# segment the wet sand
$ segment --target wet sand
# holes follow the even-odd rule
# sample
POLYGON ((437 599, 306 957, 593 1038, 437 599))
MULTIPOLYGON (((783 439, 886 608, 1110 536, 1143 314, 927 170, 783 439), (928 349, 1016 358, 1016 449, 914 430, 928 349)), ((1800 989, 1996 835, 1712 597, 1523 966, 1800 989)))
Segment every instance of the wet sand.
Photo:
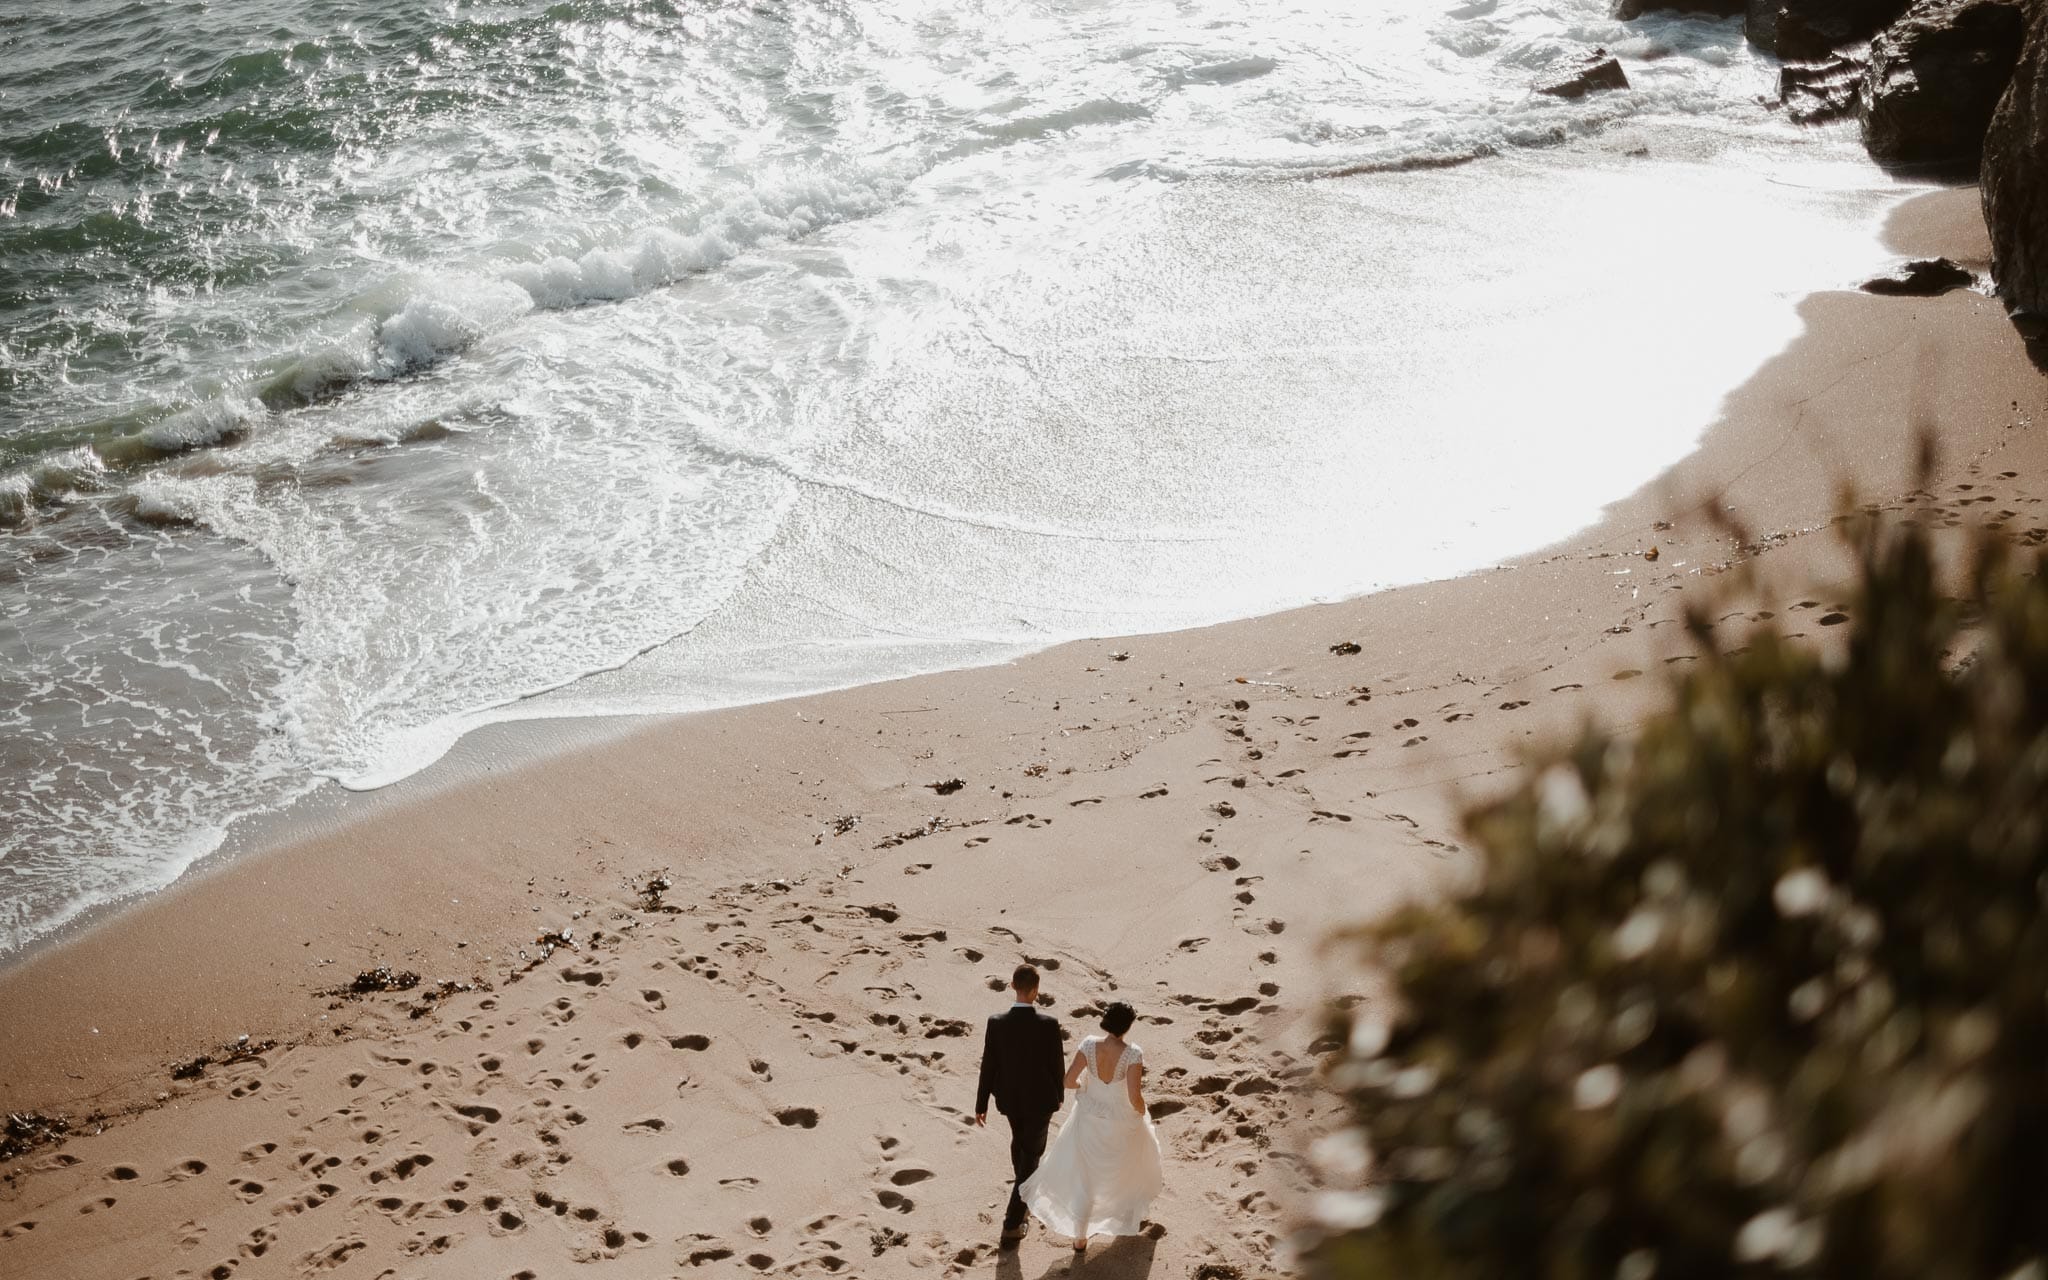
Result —
MULTIPOLYGON (((1890 518, 2048 539, 2043 382, 1993 300, 1965 291, 1933 300, 1818 294, 1802 304, 1805 335, 1738 389, 1695 455, 1568 542, 1470 576, 1193 632, 1072 643, 1016 662, 729 711, 581 729, 573 750, 546 754, 547 725, 498 730, 467 745, 458 761, 381 793, 315 807, 270 848, 228 859, 0 973, 0 1110, 68 1114, 75 1135, 0 1167, 0 1274, 43 1277, 565 1275, 575 1262, 612 1260, 606 1274, 1064 1275, 1067 1242, 1037 1232, 1016 1254, 996 1254, 1007 1144, 970 1124, 980 1024, 1019 958, 1042 964, 1053 1009, 1079 1038, 1109 998, 1136 1005, 1169 1166, 1152 1236, 1097 1246, 1082 1269, 1091 1276, 1271 1276, 1308 1175, 1303 1153, 1331 1106, 1313 1087, 1329 997, 1380 998, 1371 981, 1325 948, 1330 932, 1473 874, 1456 816, 1465 801, 1515 780, 1521 748, 1595 719, 1621 728, 1655 710, 1692 650, 1677 620, 1688 606, 1712 607, 1725 644, 1766 613, 1821 646, 1849 631, 1831 522, 1843 484, 1890 518), (339 992, 378 964, 421 976, 408 991, 339 992), (1916 493, 1916 437, 1925 429, 1942 447, 1934 479, 1916 493)), ((1974 190, 1915 200, 1889 229, 1901 254, 1983 258, 1974 190)))

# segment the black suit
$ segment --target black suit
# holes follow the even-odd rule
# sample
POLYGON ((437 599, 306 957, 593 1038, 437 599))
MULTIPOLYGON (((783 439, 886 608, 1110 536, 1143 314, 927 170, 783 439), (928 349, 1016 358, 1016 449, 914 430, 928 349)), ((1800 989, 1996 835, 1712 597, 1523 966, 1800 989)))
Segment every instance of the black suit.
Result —
POLYGON ((975 1111, 978 1116, 986 1113, 991 1097, 1009 1122, 1012 1134, 1011 1152, 1015 1179, 1003 1227, 1007 1230, 1023 1225, 1027 1210, 1017 1189, 1036 1169, 1045 1149, 1050 1120, 1064 1102, 1065 1053, 1058 1021, 1034 1008, 1013 1005, 1011 1009, 988 1019, 975 1111))

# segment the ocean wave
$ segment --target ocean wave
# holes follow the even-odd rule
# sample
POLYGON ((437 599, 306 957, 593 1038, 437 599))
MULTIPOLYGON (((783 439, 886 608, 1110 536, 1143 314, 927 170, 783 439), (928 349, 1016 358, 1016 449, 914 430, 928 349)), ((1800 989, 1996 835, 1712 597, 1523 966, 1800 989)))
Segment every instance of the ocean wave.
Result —
POLYGON ((53 457, 0 477, 0 527, 20 526, 42 509, 99 490, 125 472, 197 450, 236 443, 258 429, 269 415, 336 399, 366 384, 418 375, 465 352, 534 311, 555 311, 625 301, 713 269, 772 240, 793 240, 882 209, 910 178, 905 173, 788 171, 764 174, 750 187, 727 197, 684 225, 646 228, 580 253, 398 277, 361 296, 355 305, 368 319, 341 339, 320 342, 232 378, 232 388, 190 404, 140 407, 60 433, 53 457), (73 456, 93 458, 94 466, 83 471, 73 456), (88 471, 95 486, 76 483, 88 471))
MULTIPOLYGON (((1455 166, 1683 115, 1682 135, 1769 129, 1737 23, 1610 19, 1607 0, 1458 0, 1446 11, 1385 0, 1258 12, 1214 0, 1116 0, 1108 6, 707 5, 688 0, 515 0, 484 6, 265 0, 276 18, 251 42, 245 9, 84 0, 46 10, 0 66, 23 109, 0 126, 0 259, 14 268, 0 301, 0 628, 5 735, 30 762, 0 787, 0 950, 84 904, 168 881, 238 814, 274 808, 324 775, 361 787, 403 777, 484 718, 721 703, 976 660, 1054 636, 1191 623, 1486 561, 1494 535, 1457 542, 1524 503, 1544 534, 1660 468, 1713 389, 1678 390, 1628 316, 1648 258, 1680 299, 1732 273, 1668 212, 1712 184, 1662 140, 1647 163, 1595 146, 1584 167, 1533 160, 1421 179, 1282 189, 1303 179, 1455 166), (1666 412, 1648 428, 1622 404, 1591 465, 1532 491, 1516 458, 1535 373, 1571 372, 1583 350, 1611 377, 1649 377, 1666 412), (1634 90, 1563 105, 1531 91, 1558 59, 1600 43, 1624 59, 1634 90), (669 661, 515 705, 684 635, 669 661)), ((1739 325, 1746 352, 1779 342, 1791 311, 1773 301, 1739 325)))

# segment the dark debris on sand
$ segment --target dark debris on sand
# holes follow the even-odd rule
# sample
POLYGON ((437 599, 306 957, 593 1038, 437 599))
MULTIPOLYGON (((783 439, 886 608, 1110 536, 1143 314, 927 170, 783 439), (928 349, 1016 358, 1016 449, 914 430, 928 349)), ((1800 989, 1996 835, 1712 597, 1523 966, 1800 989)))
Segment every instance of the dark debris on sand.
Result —
POLYGON ((472 978, 466 981, 443 979, 422 992, 418 1002, 407 1007, 409 1018, 416 1020, 426 1015, 436 1003, 456 994, 492 990, 491 983, 478 978, 472 978))
POLYGON ((394 970, 387 963, 361 972, 347 985, 320 991, 320 995, 347 998, 382 992, 411 990, 421 982, 420 975, 410 970, 394 970))
POLYGON ((640 909, 652 912, 679 913, 681 909, 666 902, 664 895, 675 886, 667 867, 651 873, 637 891, 640 909))
POLYGON ((255 1060, 276 1047, 278 1042, 274 1039, 255 1040, 245 1034, 232 1041, 225 1043, 209 1053, 200 1055, 174 1066, 171 1072, 172 1079, 180 1081, 201 1078, 209 1066, 229 1066, 255 1060))
POLYGON ((0 1162, 9 1161, 36 1149, 59 1141, 72 1130, 72 1125, 67 1117, 30 1112, 7 1114, 4 1130, 0 1130, 0 1162))
POLYGON ((519 954, 524 962, 521 967, 510 972, 504 979, 508 985, 520 981, 524 976, 548 961, 557 948, 577 949, 578 945, 573 938, 573 928, 564 928, 544 931, 535 938, 535 943, 540 949, 537 954, 530 955, 522 948, 519 954))

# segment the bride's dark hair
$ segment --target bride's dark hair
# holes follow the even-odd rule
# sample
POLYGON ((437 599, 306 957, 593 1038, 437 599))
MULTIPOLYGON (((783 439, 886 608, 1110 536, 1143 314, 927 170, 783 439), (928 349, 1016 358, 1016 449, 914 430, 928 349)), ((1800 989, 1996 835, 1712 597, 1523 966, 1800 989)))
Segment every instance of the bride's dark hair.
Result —
POLYGON ((1106 1032, 1119 1037, 1125 1034, 1135 1021, 1135 1012, 1131 1006, 1121 1001, 1109 1005, 1104 1012, 1099 1026, 1106 1032))

